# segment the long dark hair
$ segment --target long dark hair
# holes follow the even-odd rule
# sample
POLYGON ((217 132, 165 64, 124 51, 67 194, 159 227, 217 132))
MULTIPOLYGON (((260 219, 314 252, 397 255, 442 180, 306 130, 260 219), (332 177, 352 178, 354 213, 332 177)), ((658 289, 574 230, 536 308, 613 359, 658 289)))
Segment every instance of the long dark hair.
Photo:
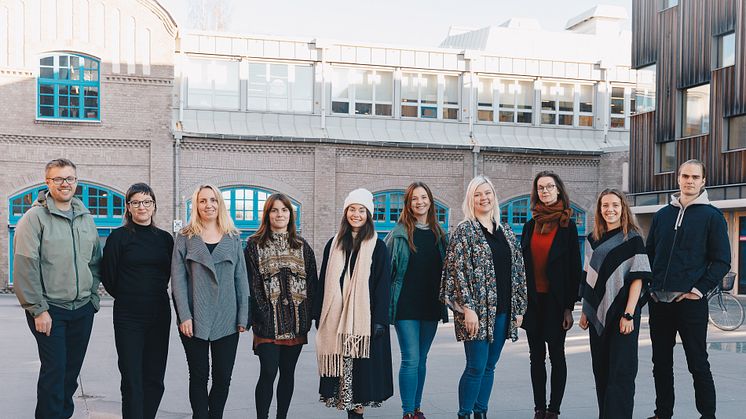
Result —
MULTIPOLYGON (((152 212, 150 227, 155 228, 155 217, 157 210, 157 203, 156 196, 152 188, 147 183, 135 183, 128 188, 125 195, 125 202, 129 207, 129 202, 135 194, 141 193, 149 196, 153 201, 153 214, 152 212)), ((132 219, 132 215, 127 207, 124 219, 124 226, 133 231, 136 223, 132 219)))
POLYGON ((337 247, 342 250, 347 254, 350 254, 355 251, 359 250, 361 243, 366 240, 373 238, 375 235, 375 229, 373 224, 372 215, 366 207, 366 221, 354 238, 352 228, 347 220, 347 212, 350 206, 345 209, 337 236, 337 247))
POLYGON ((538 180, 542 177, 550 177, 554 180, 558 193, 558 200, 563 201, 563 209, 566 209, 570 207, 570 199, 564 184, 559 175, 552 171, 547 170, 537 173, 533 180, 531 193, 530 196, 531 208, 532 210, 541 202, 538 193, 537 188, 538 180))
POLYGON ((409 185, 404 196, 404 208, 400 215, 398 222, 404 226, 407 232, 408 241, 409 247, 412 252, 417 252, 416 248, 414 244, 413 237, 416 226, 417 220, 411 209, 411 201, 416 188, 422 188, 426 191, 430 204, 427 214, 426 221, 431 231, 435 234, 436 242, 440 241, 445 234, 442 228, 437 221, 436 214, 435 204, 431 190, 425 183, 417 181, 409 185))
POLYGON ((255 242, 260 247, 264 247, 270 239, 271 233, 272 232, 269 217, 275 202, 279 201, 288 209, 290 214, 287 228, 288 236, 288 242, 291 248, 296 249, 302 247, 302 242, 297 234, 295 224, 296 216, 291 201, 287 195, 280 193, 274 193, 267 198, 263 208, 263 213, 259 229, 248 239, 255 242))
POLYGON ((601 202, 602 198, 607 195, 616 195, 620 200, 622 206, 620 220, 621 226, 625 239, 630 231, 634 231, 639 233, 639 228, 636 223, 636 220, 624 193, 615 188, 607 188, 600 193, 596 202, 596 206, 592 236, 594 240, 599 240, 607 231, 607 225, 602 215, 601 202))

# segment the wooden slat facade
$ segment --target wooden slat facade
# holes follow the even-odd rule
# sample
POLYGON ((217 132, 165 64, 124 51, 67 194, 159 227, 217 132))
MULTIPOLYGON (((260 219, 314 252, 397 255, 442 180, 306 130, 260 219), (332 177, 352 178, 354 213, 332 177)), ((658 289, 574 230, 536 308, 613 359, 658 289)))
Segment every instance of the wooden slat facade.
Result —
POLYGON ((633 31, 644 29, 647 33, 633 33, 632 62, 638 67, 656 63, 656 110, 632 116, 630 131, 630 193, 645 193, 677 189, 675 173, 656 174, 657 143, 676 140, 676 166, 689 159, 698 158, 707 164, 707 186, 746 184, 746 150, 727 151, 725 143, 729 116, 746 114, 746 22, 746 0, 681 0, 679 6, 660 11, 660 2, 633 0, 633 31), (681 113, 681 89, 702 84, 710 82, 710 100, 709 133, 697 137, 676 138, 676 121, 681 113), (711 60, 716 37, 732 31, 736 33, 736 65, 713 70, 711 60), (641 59, 643 51, 657 59, 648 63, 641 59), (655 49, 646 35, 653 32, 657 34, 655 49), (657 28, 650 28, 650 22, 656 22, 657 28), (656 8, 651 7, 651 3, 657 4, 656 8))
POLYGON ((632 26, 632 67, 637 68, 646 66, 657 62, 657 37, 657 13, 660 8, 660 1, 646 0, 633 0, 632 15, 633 13, 632 26))

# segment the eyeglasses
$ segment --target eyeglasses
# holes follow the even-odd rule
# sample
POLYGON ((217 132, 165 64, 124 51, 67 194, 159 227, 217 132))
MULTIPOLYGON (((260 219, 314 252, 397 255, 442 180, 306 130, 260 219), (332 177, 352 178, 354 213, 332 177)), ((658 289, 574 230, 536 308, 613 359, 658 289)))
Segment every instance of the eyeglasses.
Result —
POLYGON ((73 176, 69 176, 67 177, 62 177, 46 178, 47 180, 51 180, 54 184, 59 186, 66 182, 67 184, 71 185, 77 182, 77 177, 73 176))
POLYGON ((542 186, 537 186, 538 193, 539 192, 545 192, 543 191, 550 192, 554 190, 555 190, 556 186, 555 184, 548 184, 550 185, 542 186))
POLYGON ((154 200, 147 200, 139 201, 133 200, 128 202, 129 205, 135 208, 140 208, 138 207, 143 206, 145 208, 149 208, 154 204, 154 200))

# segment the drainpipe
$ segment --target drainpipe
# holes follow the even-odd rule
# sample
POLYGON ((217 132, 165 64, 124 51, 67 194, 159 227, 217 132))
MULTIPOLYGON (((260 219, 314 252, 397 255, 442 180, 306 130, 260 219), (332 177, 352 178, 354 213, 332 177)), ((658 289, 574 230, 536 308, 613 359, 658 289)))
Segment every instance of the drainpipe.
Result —
POLYGON ((184 78, 184 67, 186 60, 183 49, 179 54, 179 104, 178 119, 175 124, 174 128, 173 173, 174 178, 173 193, 173 221, 181 219, 180 215, 181 213, 180 207, 181 201, 179 194, 180 186, 180 152, 183 135, 183 125, 184 105, 186 94, 186 84, 184 78))
POLYGON ((319 56, 320 54, 321 70, 321 85, 320 122, 322 131, 326 129, 326 115, 327 111, 326 86, 326 51, 328 47, 327 43, 319 39, 315 39, 310 42, 310 47, 317 49, 319 56))
POLYGON ((469 137, 472 147, 473 166, 472 177, 476 177, 478 174, 478 159, 480 151, 480 147, 474 133, 474 115, 476 108, 475 96, 476 82, 476 76, 473 71, 474 63, 479 57, 478 53, 469 50, 465 50, 458 56, 465 61, 466 76, 468 77, 469 83, 468 118, 467 117, 468 125, 469 137))

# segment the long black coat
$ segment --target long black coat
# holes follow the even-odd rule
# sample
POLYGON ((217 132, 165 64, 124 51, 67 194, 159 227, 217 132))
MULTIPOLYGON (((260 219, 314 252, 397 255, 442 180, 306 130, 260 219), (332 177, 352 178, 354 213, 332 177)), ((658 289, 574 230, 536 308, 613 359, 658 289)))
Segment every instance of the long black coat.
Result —
POLYGON ((567 227, 559 227, 550 249, 547 262, 546 273, 550 288, 549 294, 553 303, 551 307, 544 308, 550 310, 549 316, 552 320, 552 324, 539 324, 542 320, 538 318, 536 306, 537 297, 533 259, 531 253, 531 239, 536 223, 533 218, 524 225, 521 244, 524 260, 527 280, 528 296, 528 307, 521 327, 528 331, 543 330, 546 339, 554 333, 562 331, 562 323, 565 309, 572 310, 578 298, 582 270, 577 227, 571 219, 567 227))
MULTIPOLYGON (((380 337, 371 339, 370 348, 370 359, 353 359, 353 403, 362 403, 374 401, 384 401, 393 395, 393 384, 392 361, 389 327, 389 307, 391 282, 390 277, 390 258, 384 242, 378 238, 372 257, 372 263, 369 281, 371 317, 371 328, 376 324, 385 325, 385 333, 380 337)), ((323 261, 319 277, 317 298, 314 299, 314 319, 319 320, 323 303, 326 272, 332 240, 329 240, 324 250, 323 261)), ((335 395, 339 378, 335 377, 322 377, 320 381, 319 394, 325 398, 330 398, 335 395)), ((354 262, 358 254, 354 252, 351 258, 353 263, 350 269, 354 270, 354 262)), ((340 282, 345 278, 343 270, 340 282)))

